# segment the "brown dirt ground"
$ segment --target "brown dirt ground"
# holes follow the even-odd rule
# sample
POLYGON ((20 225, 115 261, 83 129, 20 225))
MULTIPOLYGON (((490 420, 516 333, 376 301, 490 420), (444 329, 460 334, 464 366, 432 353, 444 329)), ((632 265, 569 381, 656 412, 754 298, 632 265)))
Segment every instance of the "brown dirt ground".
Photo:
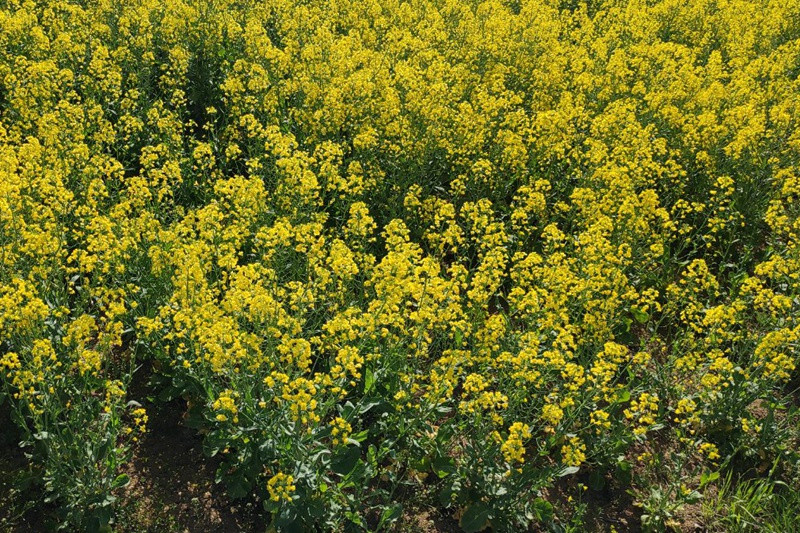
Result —
POLYGON ((146 372, 141 369, 131 386, 131 396, 140 401, 147 410, 149 416, 147 431, 136 445, 132 459, 123 469, 131 481, 120 494, 116 531, 123 533, 201 532, 216 533, 263 531, 266 524, 254 501, 233 502, 226 496, 224 486, 213 483, 219 461, 205 457, 202 450, 202 436, 184 424, 186 402, 179 398, 167 403, 149 401, 147 397, 146 372))

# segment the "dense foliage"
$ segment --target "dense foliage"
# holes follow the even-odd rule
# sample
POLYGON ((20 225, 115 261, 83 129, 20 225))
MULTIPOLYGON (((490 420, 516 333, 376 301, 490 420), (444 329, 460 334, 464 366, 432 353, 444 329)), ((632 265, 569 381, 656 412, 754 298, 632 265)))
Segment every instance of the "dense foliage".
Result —
POLYGON ((795 0, 332 0, 25 0, 0 1, 0 370, 0 402, 11 411, 47 500, 58 508, 63 527, 99 529, 114 522, 114 499, 128 481, 121 468, 147 425, 147 414, 127 387, 144 360, 163 399, 183 397, 208 454, 224 457, 218 475, 232 497, 255 498, 278 529, 379 529, 400 523, 415 500, 453 513, 465 531, 566 527, 576 512, 558 503, 558 491, 609 484, 634 496, 645 529, 677 526, 682 508, 733 475, 754 472, 800 491, 800 448, 796 412, 800 331, 800 4, 795 0))

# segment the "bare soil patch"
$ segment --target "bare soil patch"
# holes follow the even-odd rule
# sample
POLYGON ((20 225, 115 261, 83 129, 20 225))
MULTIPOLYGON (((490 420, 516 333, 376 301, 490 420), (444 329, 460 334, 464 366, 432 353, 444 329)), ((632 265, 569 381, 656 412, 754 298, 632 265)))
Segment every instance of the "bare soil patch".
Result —
POLYGON ((130 396, 141 402, 147 410, 149 419, 147 432, 136 446, 133 457, 124 470, 132 481, 120 494, 116 531, 132 533, 147 532, 238 532, 263 531, 266 522, 253 501, 231 501, 227 496, 223 486, 214 483, 218 461, 206 457, 202 450, 202 436, 184 424, 187 403, 179 398, 166 403, 148 400, 147 395, 152 392, 146 382, 148 372, 141 369, 131 387, 130 396))

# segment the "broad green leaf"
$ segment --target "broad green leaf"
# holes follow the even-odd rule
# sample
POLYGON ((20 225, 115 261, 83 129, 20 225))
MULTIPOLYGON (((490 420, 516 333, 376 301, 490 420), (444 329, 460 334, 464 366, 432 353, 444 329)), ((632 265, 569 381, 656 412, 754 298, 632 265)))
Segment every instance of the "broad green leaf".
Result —
POLYGON ((579 471, 579 467, 573 466, 567 466, 569 467, 565 467, 560 471, 558 472, 557 476, 559 477, 563 477, 569 475, 575 474, 579 471))
POLYGON ((331 467, 333 471, 343 476, 349 474, 356 467, 361 455, 360 448, 353 446, 348 446, 334 456, 331 463, 331 467))
POLYGON ((130 477, 126 474, 122 474, 117 476, 112 483, 111 488, 115 489, 127 486, 130 481, 130 477))
POLYGON ((490 517, 490 512, 489 508, 482 504, 471 504, 464 512, 460 520, 460 527, 467 533, 476 533, 485 529, 488 525, 490 517))

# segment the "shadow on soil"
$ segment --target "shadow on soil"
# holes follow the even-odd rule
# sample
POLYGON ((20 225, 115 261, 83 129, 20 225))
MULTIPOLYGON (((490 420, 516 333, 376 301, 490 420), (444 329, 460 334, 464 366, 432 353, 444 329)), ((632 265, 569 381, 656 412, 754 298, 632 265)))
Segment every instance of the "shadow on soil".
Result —
POLYGON ((231 502, 226 495, 223 486, 213 483, 218 461, 205 457, 202 450, 202 436, 185 425, 186 402, 179 398, 166 403, 150 400, 156 394, 147 383, 151 373, 148 368, 140 368, 131 384, 129 396, 143 404, 149 416, 147 431, 135 448, 133 457, 124 470, 130 477, 130 483, 119 496, 116 531, 129 533, 150 532, 246 532, 263 530, 265 521, 252 502, 231 502))

